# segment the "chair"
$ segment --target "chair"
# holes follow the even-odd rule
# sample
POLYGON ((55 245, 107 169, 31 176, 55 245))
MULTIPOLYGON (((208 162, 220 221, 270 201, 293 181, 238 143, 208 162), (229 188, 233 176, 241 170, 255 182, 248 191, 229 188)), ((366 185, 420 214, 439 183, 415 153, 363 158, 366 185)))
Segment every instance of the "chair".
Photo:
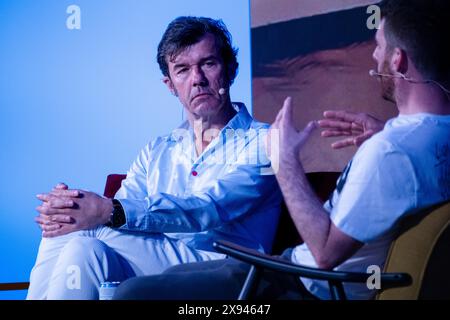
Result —
POLYGON ((120 189, 122 180, 126 179, 126 174, 111 174, 107 176, 107 178, 104 191, 104 196, 108 198, 113 198, 118 190, 120 189))
POLYGON ((401 270, 411 275, 414 280, 410 286, 402 288, 393 288, 382 292, 378 295, 377 299, 450 299, 450 275, 447 274, 450 269, 450 255, 448 251, 450 247, 450 200, 445 203, 433 206, 424 210, 418 216, 405 219, 403 228, 404 232, 395 240, 391 246, 385 266, 385 272, 392 272, 396 270, 401 270))
MULTIPOLYGON (((274 241, 272 252, 275 253, 281 253, 284 248, 301 243, 301 240, 291 219, 286 207, 282 203, 282 209, 279 223, 274 241)), ((338 172, 318 172, 316 173, 308 173, 307 175, 310 182, 313 186, 316 192, 323 201, 329 196, 330 192, 334 189, 335 183, 340 173, 338 172)), ((120 187, 122 180, 126 178, 126 174, 109 174, 107 178, 104 191, 104 196, 109 198, 113 197, 120 187)), ((29 282, 19 282, 17 283, 0 283, 0 291, 15 290, 26 290, 29 286, 29 282)))
MULTIPOLYGON (((278 227, 276 233, 272 250, 273 253, 281 253, 286 248, 298 244, 302 242, 294 225, 285 205, 283 203, 278 227)), ((334 188, 337 179, 340 174, 339 172, 318 172, 307 174, 308 179, 323 202, 329 195, 334 188)), ((122 180, 126 178, 126 174, 109 174, 107 178, 104 191, 104 196, 109 198, 113 197, 120 187, 122 180)), ((0 283, 0 291, 13 290, 26 290, 29 286, 29 282, 20 282, 18 283, 0 283)))
MULTIPOLYGON (((383 272, 380 277, 382 290, 375 298, 380 300, 409 299, 450 299, 450 276, 448 272, 450 268, 450 256, 447 251, 450 246, 450 200, 448 202, 430 207, 423 210, 418 214, 404 220, 400 227, 401 232, 391 245, 383 272)), ((256 291, 261 271, 265 268, 298 276, 328 281, 332 298, 337 300, 346 298, 342 282, 366 282, 371 274, 363 273, 329 271, 302 266, 224 241, 217 241, 214 245, 218 251, 248 263, 251 267, 238 299, 243 300, 252 298, 256 291)))
MULTIPOLYGON (((126 178, 126 174, 109 174, 107 178, 104 191, 104 196, 110 198, 114 197, 115 193, 117 192, 121 185, 121 181, 126 178)), ((29 288, 29 282, 18 282, 14 283, 0 283, 0 291, 26 290, 29 288)))

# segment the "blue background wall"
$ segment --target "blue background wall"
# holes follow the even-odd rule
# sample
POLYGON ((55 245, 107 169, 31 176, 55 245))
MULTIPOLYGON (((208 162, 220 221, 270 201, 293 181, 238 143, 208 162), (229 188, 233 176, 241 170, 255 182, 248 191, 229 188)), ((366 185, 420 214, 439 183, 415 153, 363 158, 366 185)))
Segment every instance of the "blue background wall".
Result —
MULTIPOLYGON (((179 124, 182 116, 180 103, 169 93, 161 81, 161 75, 155 59, 157 44, 168 23, 178 15, 202 15, 223 19, 233 36, 234 44, 239 47, 240 73, 231 91, 233 100, 245 102, 251 108, 249 1, 173 0, 158 1, 142 0, 86 0, 66 1, 42 0, 38 1, 26 0, 9 1, 0 0, 0 240, 0 282, 26 282, 35 259, 41 233, 32 218, 36 215, 34 208, 39 204, 34 195, 49 190, 60 180, 72 186, 102 193, 107 173, 124 173, 139 151, 151 138, 166 133, 179 124), (70 30, 66 27, 67 7, 73 3, 81 8, 81 30, 70 30)), ((25 298, 26 291, 16 292, 0 292, 0 299, 25 298)))

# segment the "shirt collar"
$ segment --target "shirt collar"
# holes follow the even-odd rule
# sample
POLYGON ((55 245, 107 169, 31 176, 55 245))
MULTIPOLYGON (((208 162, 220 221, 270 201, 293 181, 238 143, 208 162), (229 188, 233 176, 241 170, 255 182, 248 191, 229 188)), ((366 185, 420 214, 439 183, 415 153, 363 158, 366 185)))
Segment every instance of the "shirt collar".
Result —
POLYGON ((236 130, 237 129, 243 129, 245 130, 249 128, 252 121, 252 118, 248 112, 247 108, 246 107, 243 103, 237 102, 233 102, 233 106, 237 112, 236 114, 228 123, 224 128, 228 128, 236 130))
MULTIPOLYGON (((225 129, 234 129, 232 130, 242 129, 246 130, 250 127, 252 120, 253 120, 246 107, 244 103, 238 102, 233 102, 232 105, 237 112, 234 116, 221 131, 225 129)), ((191 136, 193 135, 191 125, 190 127, 189 121, 185 120, 175 131, 178 129, 183 129, 187 130, 191 136)), ((173 141, 178 141, 179 136, 178 131, 176 135, 173 131, 168 138, 173 141)))

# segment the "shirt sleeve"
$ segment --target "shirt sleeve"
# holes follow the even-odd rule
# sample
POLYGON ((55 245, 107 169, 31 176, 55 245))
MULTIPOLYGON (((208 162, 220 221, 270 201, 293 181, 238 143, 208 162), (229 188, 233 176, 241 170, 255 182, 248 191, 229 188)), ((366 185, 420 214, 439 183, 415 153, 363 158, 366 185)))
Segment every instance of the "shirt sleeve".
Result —
POLYGON ((354 158, 343 188, 337 196, 337 202, 332 204, 330 216, 334 224, 343 232, 361 242, 368 243, 378 238, 394 228, 400 218, 415 208, 417 202, 416 195, 417 185, 415 172, 409 156, 388 142, 379 139, 375 139, 364 144, 357 153, 354 158))
MULTIPOLYGON (((186 233, 206 231, 233 220, 238 219, 261 206, 270 199, 275 207, 281 202, 281 194, 274 175, 267 173, 270 163, 263 150, 258 147, 253 147, 249 152, 242 156, 251 156, 254 160, 247 161, 239 158, 235 165, 227 165, 227 172, 215 180, 210 182, 204 189, 181 197, 172 194, 162 193, 146 194, 146 169, 151 157, 151 147, 143 150, 131 167, 116 197, 122 203, 126 216, 126 224, 120 229, 133 230, 138 230, 146 232, 173 232, 186 233)), ((153 171, 159 168, 152 168, 153 171)))

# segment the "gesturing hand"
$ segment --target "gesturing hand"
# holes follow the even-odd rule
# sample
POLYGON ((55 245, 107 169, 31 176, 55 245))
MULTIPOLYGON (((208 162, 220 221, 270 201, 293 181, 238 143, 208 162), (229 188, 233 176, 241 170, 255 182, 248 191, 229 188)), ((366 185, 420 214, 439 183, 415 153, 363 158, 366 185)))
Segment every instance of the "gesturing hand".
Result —
POLYGON ((308 124, 303 131, 298 131, 294 125, 293 116, 292 97, 287 97, 284 102, 282 109, 279 112, 274 122, 271 126, 269 131, 268 140, 266 144, 266 151, 272 161, 277 161, 279 158, 280 164, 287 161, 298 160, 299 152, 306 142, 316 127, 316 123, 313 121, 308 124), (278 140, 279 151, 277 155, 271 154, 273 150, 278 149, 273 147, 272 143, 277 143, 278 140), (278 134, 279 139, 274 139, 274 138, 278 134))
POLYGON ((322 137, 347 137, 335 142, 331 145, 333 149, 338 149, 350 146, 359 146, 366 140, 376 133, 382 130, 384 126, 384 122, 373 117, 365 113, 356 113, 348 111, 324 111, 324 119, 319 121, 319 126, 325 130, 321 132, 322 137))

